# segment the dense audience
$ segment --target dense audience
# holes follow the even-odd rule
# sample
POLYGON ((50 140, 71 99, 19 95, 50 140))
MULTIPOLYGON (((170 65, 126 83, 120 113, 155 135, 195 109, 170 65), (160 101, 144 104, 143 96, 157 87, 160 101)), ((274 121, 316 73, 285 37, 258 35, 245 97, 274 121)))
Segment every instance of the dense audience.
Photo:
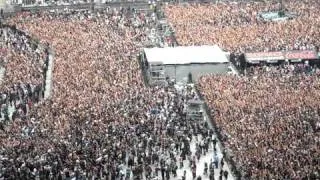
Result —
POLYGON ((14 120, 16 116, 24 117, 27 113, 27 111, 33 103, 37 103, 43 97, 47 58, 47 54, 43 47, 39 46, 37 42, 33 40, 22 32, 18 30, 13 26, 2 26, 0 30, 0 47, 1 51, 0 62, 3 75, 2 75, 0 91, 1 93, 1 107, 0 116, 1 120, 0 122, 1 126, 7 123, 10 119, 14 120), (13 108, 13 114, 10 113, 10 108, 13 108))
MULTIPOLYGON (((278 67, 256 67, 249 70, 247 76, 227 76, 221 75, 205 76, 200 79, 198 88, 212 110, 212 115, 219 132, 222 136, 222 142, 226 149, 231 151, 231 157, 244 178, 253 179, 319 179, 319 146, 320 140, 319 103, 319 69, 305 65, 283 65, 278 67)), ((165 9, 167 18, 175 30, 175 34, 180 45, 191 45, 216 44, 229 51, 235 53, 298 50, 317 50, 319 46, 320 31, 318 31, 320 22, 319 15, 319 1, 312 0, 300 1, 284 0, 284 6, 287 14, 291 13, 294 17, 284 20, 272 21, 262 17, 263 13, 270 12, 279 12, 280 4, 271 1, 263 2, 224 2, 207 5, 198 4, 175 6, 168 5, 165 9)))
MULTIPOLYGON (((138 49, 143 47, 143 42, 147 39, 145 31, 152 22, 145 13, 135 13, 124 10, 122 11, 92 13, 88 11, 76 12, 37 13, 39 14, 24 13, 12 18, 9 22, 39 38, 43 44, 50 43, 55 52, 53 79, 53 93, 50 99, 32 107, 26 119, 18 118, 0 132, 0 177, 7 179, 136 179, 151 179, 158 176, 167 179, 177 176, 177 169, 184 168, 184 160, 189 162, 192 172, 192 176, 200 180, 202 174, 197 174, 197 163, 201 155, 207 153, 210 147, 216 151, 213 132, 204 121, 186 121, 186 103, 190 100, 197 98, 194 91, 190 89, 180 92, 171 87, 163 88, 154 87, 150 88, 145 87, 142 80, 137 59, 138 49), (195 146, 196 151, 192 152, 191 145, 192 141, 198 142, 195 146)), ((223 159, 219 160, 216 154, 211 162, 207 161, 211 179, 213 179, 215 171, 219 168, 221 177, 228 178, 228 172, 223 170, 223 159)), ((184 172, 181 178, 185 179, 189 175, 184 172)))
POLYGON ((171 23, 174 28, 177 39, 180 45, 191 45, 216 44, 225 49, 231 52, 237 53, 250 52, 272 51, 287 50, 297 50, 314 49, 319 48, 319 41, 320 33, 319 28, 320 22, 319 15, 319 10, 320 5, 318 0, 307 0, 303 1, 295 0, 284 0, 283 3, 287 14, 291 13, 295 15, 291 20, 279 21, 268 21, 260 17, 263 12, 278 12, 280 8, 280 4, 272 1, 258 2, 224 2, 208 5, 203 5, 195 4, 193 5, 169 6, 165 9, 167 18, 171 23))
POLYGON ((39 6, 60 5, 75 5, 92 3, 93 2, 98 3, 102 3, 125 2, 148 2, 148 0, 103 0, 99 1, 89 0, 25 0, 21 1, 15 0, 8 2, 13 5, 18 4, 24 6, 39 6))
MULTIPOLYGON (((130 8, 105 12, 75 11, 66 10, 51 12, 23 13, 11 18, 8 22, 11 26, 2 28, 0 32, 1 64, 6 70, 1 86, 0 139, 0 179, 148 179, 158 178, 165 179, 180 178, 184 180, 188 177, 199 180, 203 177, 213 179, 219 170, 221 179, 229 179, 223 158, 219 160, 216 147, 217 140, 206 122, 188 118, 186 113, 188 101, 198 99, 194 89, 188 86, 180 90, 170 86, 165 88, 145 86, 137 58, 139 52, 150 39, 150 31, 157 24, 154 14, 133 11, 130 8), (44 93, 47 63, 47 49, 48 43, 55 53, 54 60, 53 82, 51 99, 40 101, 44 93), (201 156, 211 152, 210 148, 215 152, 211 159, 206 160, 203 173, 199 174, 199 164, 201 156), (37 38, 40 42, 35 42, 18 28, 37 38), (8 113, 10 106, 16 107, 11 118, 8 113)), ((231 151, 231 156, 244 177, 250 179, 319 179, 320 133, 319 108, 319 80, 320 70, 305 64, 299 65, 286 65, 278 67, 254 67, 248 70, 248 76, 205 76, 200 79, 198 87, 210 107, 224 146, 231 151)), ((183 45, 204 44, 217 44, 233 52, 316 49, 319 44, 316 40, 319 36, 318 2, 314 0, 306 0, 305 2, 284 0, 285 6, 289 12, 297 12, 297 17, 291 20, 279 22, 264 21, 257 13, 278 9, 278 4, 250 2, 230 3, 218 3, 214 5, 206 5, 168 6, 165 12, 175 29, 178 42, 183 45)), ((174 37, 168 34, 161 41, 170 46, 174 45, 174 37)))
POLYGON ((319 111, 320 107, 319 98, 320 89, 319 88, 320 82, 318 77, 320 72, 319 69, 304 65, 285 65, 278 67, 269 66, 251 68, 247 76, 243 77, 231 76, 208 76, 204 77, 200 80, 199 87, 210 107, 218 128, 222 135, 223 142, 226 148, 231 150, 234 157, 234 161, 238 162, 238 166, 245 178, 260 179, 320 179, 319 161, 320 153, 319 149, 320 137, 320 130, 319 111))

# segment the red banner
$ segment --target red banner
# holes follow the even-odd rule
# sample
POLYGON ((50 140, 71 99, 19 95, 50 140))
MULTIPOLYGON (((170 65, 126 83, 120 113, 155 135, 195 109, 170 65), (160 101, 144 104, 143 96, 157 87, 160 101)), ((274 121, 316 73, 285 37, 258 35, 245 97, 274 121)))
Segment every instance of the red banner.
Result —
POLYGON ((310 59, 317 59, 318 57, 317 58, 317 53, 315 51, 307 50, 305 51, 290 51, 285 53, 285 58, 290 60, 301 59, 307 60, 310 59))

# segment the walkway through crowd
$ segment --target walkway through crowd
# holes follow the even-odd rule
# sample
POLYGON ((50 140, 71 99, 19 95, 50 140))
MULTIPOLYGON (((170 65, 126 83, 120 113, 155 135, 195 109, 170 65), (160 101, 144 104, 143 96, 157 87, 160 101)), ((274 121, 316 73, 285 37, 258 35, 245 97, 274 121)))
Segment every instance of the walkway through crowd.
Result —
POLYGON ((50 97, 52 89, 52 76, 54 60, 54 55, 52 50, 49 50, 48 57, 48 68, 46 74, 45 87, 44 98, 46 99, 50 97))

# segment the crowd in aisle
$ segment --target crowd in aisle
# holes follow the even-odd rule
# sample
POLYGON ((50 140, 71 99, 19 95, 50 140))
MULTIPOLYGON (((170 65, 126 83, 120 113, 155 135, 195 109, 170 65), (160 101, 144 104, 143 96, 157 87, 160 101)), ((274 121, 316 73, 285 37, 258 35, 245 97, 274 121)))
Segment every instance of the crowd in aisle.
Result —
POLYGON ((279 66, 259 66, 249 68, 247 76, 205 76, 200 80, 199 87, 201 93, 205 98, 210 108, 213 109, 212 114, 219 131, 222 136, 222 142, 226 148, 230 150, 235 162, 245 178, 259 179, 263 178, 270 179, 320 179, 319 161, 320 153, 319 149, 320 137, 320 129, 319 112, 320 108, 319 97, 320 90, 319 69, 305 64, 292 65, 286 64, 279 66))

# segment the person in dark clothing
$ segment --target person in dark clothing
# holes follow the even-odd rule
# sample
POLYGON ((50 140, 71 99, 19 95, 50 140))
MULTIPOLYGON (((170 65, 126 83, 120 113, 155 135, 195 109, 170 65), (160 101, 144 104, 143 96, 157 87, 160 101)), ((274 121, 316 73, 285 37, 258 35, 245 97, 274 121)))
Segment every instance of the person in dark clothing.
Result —
POLYGON ((196 170, 195 165, 192 169, 193 180, 194 179, 196 178, 196 170))
POLYGON ((214 174, 212 173, 210 173, 209 178, 209 180, 214 180, 214 174))
POLYGON ((228 176, 229 172, 228 171, 224 171, 223 175, 225 179, 228 179, 228 176))
POLYGON ((208 173, 208 166, 207 162, 205 162, 204 167, 204 173, 202 174, 207 175, 208 173))
POLYGON ((221 158, 221 169, 223 169, 224 163, 224 158, 221 158))
POLYGON ((212 162, 209 167, 209 172, 210 170, 209 174, 209 178, 210 180, 214 180, 214 165, 212 162))
POLYGON ((0 125, 0 130, 5 131, 5 128, 3 122, 1 120, 0 125))
POLYGON ((181 180, 186 180, 186 171, 185 169, 182 177, 181 180))
POLYGON ((129 156, 128 162, 128 166, 131 167, 135 164, 134 163, 133 157, 129 156))
POLYGON ((217 141, 215 137, 212 141, 213 145, 213 148, 216 149, 216 145, 217 141))
POLYGON ((162 166, 161 169, 161 174, 162 180, 165 180, 165 176, 166 170, 164 166, 162 166))
POLYGON ((165 169, 166 173, 166 180, 169 180, 170 178, 170 169, 167 165, 165 169))

